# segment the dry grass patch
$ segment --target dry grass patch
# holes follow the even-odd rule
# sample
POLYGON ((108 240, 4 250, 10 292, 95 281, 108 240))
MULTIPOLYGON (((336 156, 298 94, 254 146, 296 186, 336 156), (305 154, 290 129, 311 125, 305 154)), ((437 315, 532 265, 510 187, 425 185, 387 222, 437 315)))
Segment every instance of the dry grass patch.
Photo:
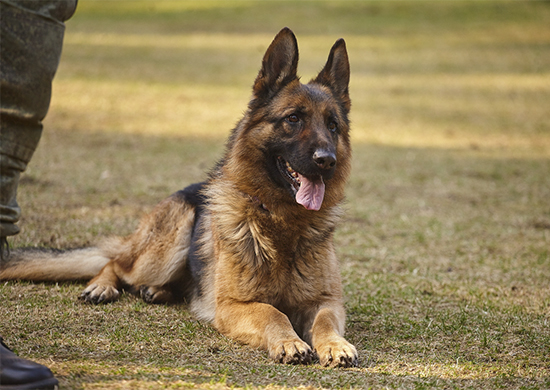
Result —
POLYGON ((14 246, 78 247, 93 244, 106 235, 130 233, 141 216, 167 195, 201 179, 222 153, 224 138, 244 110, 263 52, 275 33, 286 24, 295 30, 299 39, 304 80, 317 72, 335 38, 346 37, 352 63, 354 166, 347 192, 346 215, 336 237, 347 300, 349 338, 360 349, 360 368, 343 370, 271 364, 265 353, 235 343, 191 317, 184 306, 149 306, 129 294, 113 305, 90 306, 77 301, 82 284, 5 283, 0 285, 0 333, 19 354, 50 365, 64 389, 117 388, 229 388, 550 389, 550 132, 547 109, 550 103, 550 9, 545 2, 261 2, 81 2, 76 16, 67 23, 66 43, 43 139, 21 184, 19 200, 23 210, 22 233, 11 241, 14 246))

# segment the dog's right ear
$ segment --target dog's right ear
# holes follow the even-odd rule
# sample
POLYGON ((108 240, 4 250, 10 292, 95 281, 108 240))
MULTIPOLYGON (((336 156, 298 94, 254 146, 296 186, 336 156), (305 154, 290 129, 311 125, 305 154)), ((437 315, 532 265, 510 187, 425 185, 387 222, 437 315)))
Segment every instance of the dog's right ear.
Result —
POLYGON ((264 55, 262 63, 262 67, 255 81, 253 88, 254 95, 258 98, 266 98, 272 96, 291 81, 297 79, 298 49, 296 38, 294 34, 289 28, 284 27, 276 36, 264 55))

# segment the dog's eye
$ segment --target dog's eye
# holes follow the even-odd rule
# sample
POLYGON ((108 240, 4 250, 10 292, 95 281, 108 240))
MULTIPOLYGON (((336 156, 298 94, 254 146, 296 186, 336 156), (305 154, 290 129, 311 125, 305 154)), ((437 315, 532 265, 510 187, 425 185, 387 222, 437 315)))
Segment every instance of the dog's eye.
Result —
POLYGON ((332 133, 336 132, 338 128, 337 124, 333 121, 331 121, 328 126, 329 131, 333 132, 332 133))
POLYGON ((297 115, 293 114, 289 115, 286 119, 288 122, 293 123, 298 123, 300 119, 299 118, 297 115))

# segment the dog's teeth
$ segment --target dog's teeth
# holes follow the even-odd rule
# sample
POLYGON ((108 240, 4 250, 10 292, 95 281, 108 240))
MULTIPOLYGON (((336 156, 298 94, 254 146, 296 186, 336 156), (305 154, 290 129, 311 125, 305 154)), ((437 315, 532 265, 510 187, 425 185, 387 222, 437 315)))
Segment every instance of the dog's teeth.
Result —
POLYGON ((294 180, 298 185, 301 185, 301 180, 300 182, 299 174, 290 166, 289 162, 281 158, 279 159, 282 161, 284 161, 286 168, 287 172, 294 180))
POLYGON ((293 168, 292 168, 288 162, 286 162, 286 166, 289 173, 294 177, 298 176, 297 175, 297 174, 293 168))

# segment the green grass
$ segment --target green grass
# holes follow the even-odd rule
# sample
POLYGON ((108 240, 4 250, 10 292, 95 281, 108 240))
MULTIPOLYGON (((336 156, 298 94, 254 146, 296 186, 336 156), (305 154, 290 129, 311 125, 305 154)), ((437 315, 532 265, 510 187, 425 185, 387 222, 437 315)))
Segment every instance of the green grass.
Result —
POLYGON ((348 319, 347 335, 361 353, 359 369, 329 370, 316 365, 303 367, 272 364, 264 353, 233 342, 192 317, 183 306, 150 306, 129 295, 111 305, 91 306, 77 301, 82 284, 5 283, 0 285, 0 333, 19 354, 50 366, 65 389, 263 388, 514 389, 550 389, 550 27, 550 6, 547 2, 377 1, 368 2, 128 1, 81 1, 76 15, 67 24, 64 50, 43 139, 21 183, 18 200, 23 210, 22 233, 11 241, 14 246, 39 245, 67 248, 93 244, 106 235, 131 233, 141 215, 164 197, 190 183, 201 180, 223 151, 225 137, 244 111, 264 51, 280 27, 289 26, 297 33, 300 49, 300 73, 306 81, 321 68, 335 39, 346 38, 352 70, 354 168, 347 190, 346 213, 336 237, 345 290, 348 319))

